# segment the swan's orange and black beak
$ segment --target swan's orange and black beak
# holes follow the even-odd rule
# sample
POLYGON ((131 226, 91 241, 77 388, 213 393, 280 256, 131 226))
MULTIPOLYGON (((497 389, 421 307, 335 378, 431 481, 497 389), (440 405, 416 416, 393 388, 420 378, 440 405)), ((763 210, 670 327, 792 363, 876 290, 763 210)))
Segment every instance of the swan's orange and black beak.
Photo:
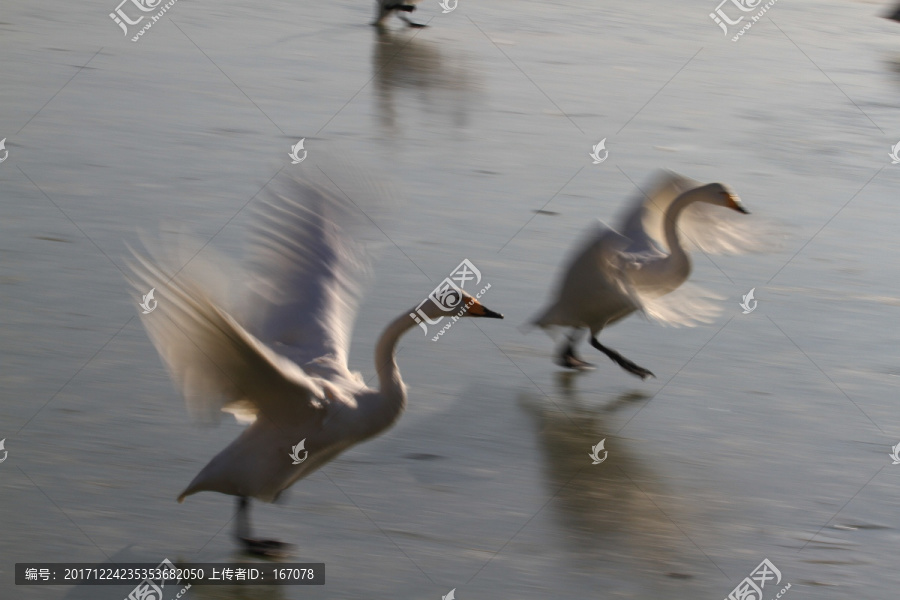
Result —
POLYGON ((502 314, 493 311, 480 304, 477 300, 471 299, 472 305, 466 310, 466 316, 477 317, 495 318, 502 319, 504 318, 502 314))
POLYGON ((749 210, 746 209, 741 202, 740 198, 735 194, 724 192, 728 200, 727 207, 742 213, 745 214, 750 214, 749 210))

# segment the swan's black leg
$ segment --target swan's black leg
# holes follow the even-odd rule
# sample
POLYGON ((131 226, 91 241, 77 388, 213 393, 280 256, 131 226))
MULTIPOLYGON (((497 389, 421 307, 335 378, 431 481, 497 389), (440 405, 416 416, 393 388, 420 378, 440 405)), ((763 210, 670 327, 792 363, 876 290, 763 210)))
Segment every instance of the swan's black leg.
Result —
POLYGON ((622 368, 627 371, 643 379, 651 376, 656 377, 652 372, 632 362, 614 350, 606 347, 599 343, 600 342, 593 335, 590 342, 592 346, 605 354, 622 368))
POLYGON ((560 350, 560 353, 557 359, 557 364, 566 368, 578 370, 589 370, 595 368, 593 365, 582 360, 575 354, 574 348, 581 336, 579 329, 574 329, 567 337, 560 350))
POLYGON ((242 496, 237 498, 234 534, 236 540, 241 541, 250 537, 249 512, 249 502, 248 498, 242 496))
POLYGON ((289 544, 274 540, 259 540, 251 538, 250 533, 249 512, 250 500, 246 497, 240 496, 237 500, 237 504, 234 535, 237 540, 243 547, 246 552, 253 555, 268 557, 275 557, 283 555, 286 548, 288 548, 289 544))
POLYGON ((399 13, 399 11, 411 13, 416 10, 416 5, 400 5, 395 9, 398 10, 398 17, 405 22, 406 22, 409 27, 416 28, 422 28, 427 27, 427 25, 418 23, 412 21, 404 15, 399 13))
MULTIPOLYGON (((409 27, 414 28, 424 28, 428 25, 414 22, 409 19, 404 15, 399 15, 398 13, 399 18, 405 22, 406 22, 409 27)), ((404 8, 400 10, 405 10, 404 8)))
POLYGON ((395 8, 387 8, 379 2, 378 7, 378 13, 375 19, 371 24, 381 30, 385 28, 385 23, 388 18, 395 8))

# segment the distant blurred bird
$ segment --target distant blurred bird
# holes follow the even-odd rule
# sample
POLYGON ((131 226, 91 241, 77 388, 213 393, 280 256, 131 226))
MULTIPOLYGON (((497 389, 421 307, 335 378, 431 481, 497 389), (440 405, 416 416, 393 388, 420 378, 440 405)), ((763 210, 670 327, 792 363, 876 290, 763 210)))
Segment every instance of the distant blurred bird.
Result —
POLYGON ((426 27, 426 25, 413 22, 401 13, 406 12, 412 12, 416 10, 416 5, 422 0, 376 0, 378 7, 378 13, 375 21, 371 24, 378 27, 383 27, 390 16, 396 13, 400 19, 406 22, 410 27, 419 28, 426 27))
MULTIPOLYGON (((250 538, 249 498, 272 502, 287 488, 324 465, 343 451, 390 428, 405 409, 407 394, 393 353, 400 337, 417 323, 406 310, 386 327, 375 346, 375 366, 380 384, 378 391, 367 387, 361 375, 348 369, 347 358, 366 260, 347 228, 354 207, 329 190, 314 183, 290 180, 285 195, 275 195, 258 210, 251 236, 252 261, 244 273, 219 267, 204 274, 248 284, 247 311, 239 320, 211 298, 208 286, 135 253, 137 262, 131 265, 136 289, 157 288, 158 309, 142 320, 151 339, 194 415, 212 417, 227 411, 251 425, 202 469, 177 500, 204 490, 238 496, 235 535, 249 553, 275 556, 286 544, 250 538)), ((462 300, 468 307, 462 316, 503 318, 464 293, 462 300)), ((447 313, 431 301, 419 308, 431 319, 458 313, 458 307, 447 313)))
POLYGON ((654 374, 596 340, 601 330, 636 311, 641 311, 659 321, 679 325, 693 325, 699 322, 708 322, 719 310, 699 293, 679 294, 678 303, 660 301, 661 297, 674 291, 686 281, 691 271, 690 257, 682 245, 681 234, 705 252, 742 252, 754 246, 754 241, 746 231, 720 218, 717 206, 748 214, 737 196, 729 187, 719 183, 704 184, 671 172, 664 172, 648 196, 637 199, 629 208, 617 231, 601 224, 587 236, 587 240, 572 258, 558 285, 553 302, 531 322, 543 328, 555 326, 570 327, 571 331, 562 346, 557 361, 562 367, 584 369, 594 367, 575 356, 574 347, 585 329, 590 331, 591 345, 605 354, 625 370, 643 379, 654 374))

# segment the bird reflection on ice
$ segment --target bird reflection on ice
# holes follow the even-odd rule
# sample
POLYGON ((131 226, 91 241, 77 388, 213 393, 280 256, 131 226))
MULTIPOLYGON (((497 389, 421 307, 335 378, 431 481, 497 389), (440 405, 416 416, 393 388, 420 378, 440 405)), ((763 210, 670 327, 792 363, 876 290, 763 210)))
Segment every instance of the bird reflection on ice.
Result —
POLYGON ((572 385, 578 373, 566 372, 558 374, 555 406, 548 400, 529 393, 520 394, 519 402, 536 426, 547 496, 553 497, 550 507, 562 532, 558 539, 575 573, 598 575, 634 570, 680 577, 692 569, 684 564, 684 548, 692 544, 673 522, 679 512, 678 505, 664 497, 655 470, 638 457, 632 440, 616 437, 608 422, 614 413, 648 397, 638 392, 626 392, 602 408, 588 408, 572 385), (593 465, 589 455, 591 447, 605 438, 608 457, 602 464, 593 465))
POLYGON ((443 115, 452 122, 453 127, 467 126, 468 112, 479 97, 477 86, 465 65, 458 59, 452 60, 445 57, 436 44, 413 34, 382 31, 375 36, 372 64, 378 116, 381 126, 393 132, 398 128, 397 116, 415 106, 430 120, 443 115))

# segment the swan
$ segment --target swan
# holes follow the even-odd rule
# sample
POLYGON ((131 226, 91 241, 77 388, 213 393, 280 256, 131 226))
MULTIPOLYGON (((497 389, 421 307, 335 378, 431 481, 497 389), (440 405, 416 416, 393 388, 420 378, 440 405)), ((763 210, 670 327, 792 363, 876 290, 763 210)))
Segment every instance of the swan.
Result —
MULTIPOLYGON (((394 354, 399 338, 418 323, 411 317, 416 309, 404 311, 384 328, 373 353, 380 389, 368 388, 360 373, 348 370, 347 357, 366 259, 347 229, 354 208, 332 191, 311 181, 289 180, 284 194, 273 194, 258 209, 250 236, 251 262, 247 270, 203 268, 205 274, 247 283, 248 295, 243 317, 231 313, 213 299, 209 284, 181 274, 174 275, 157 261, 132 250, 132 284, 138 291, 152 285, 157 291, 157 309, 143 320, 147 333, 194 416, 215 418, 228 411, 249 425, 234 441, 209 461, 178 497, 178 501, 204 490, 238 497, 234 536, 250 554, 277 556, 287 543, 252 538, 249 520, 250 498, 272 503, 282 491, 318 469, 349 448, 386 431, 402 416, 408 396, 394 354)), ((503 318, 464 292, 458 308, 448 311, 429 301, 417 308, 432 320, 462 312, 465 317, 503 318)))
POLYGON ((376 0, 378 5, 378 13, 375 20, 372 25, 378 27, 383 27, 388 19, 392 14, 396 13, 400 19, 406 22, 410 27, 417 28, 423 28, 427 25, 413 22, 401 13, 406 12, 412 12, 416 10, 416 5, 422 0, 376 0))
POLYGON ((576 356, 574 349, 585 329, 590 331, 590 344, 625 370, 643 379, 655 375, 596 340, 601 330, 636 311, 641 311, 659 321, 686 326, 709 321, 716 307, 698 297, 683 297, 679 303, 664 302, 659 299, 679 288, 690 277, 691 259, 682 244, 681 233, 705 252, 742 252, 755 246, 747 232, 721 218, 719 206, 745 214, 749 213, 731 188, 721 183, 704 184, 667 170, 659 177, 650 194, 633 202, 621 220, 617 231, 602 223, 590 233, 571 259, 557 287, 553 301, 530 322, 544 329, 558 326, 572 328, 560 350, 557 361, 561 366, 574 369, 589 369, 594 367, 576 356))

